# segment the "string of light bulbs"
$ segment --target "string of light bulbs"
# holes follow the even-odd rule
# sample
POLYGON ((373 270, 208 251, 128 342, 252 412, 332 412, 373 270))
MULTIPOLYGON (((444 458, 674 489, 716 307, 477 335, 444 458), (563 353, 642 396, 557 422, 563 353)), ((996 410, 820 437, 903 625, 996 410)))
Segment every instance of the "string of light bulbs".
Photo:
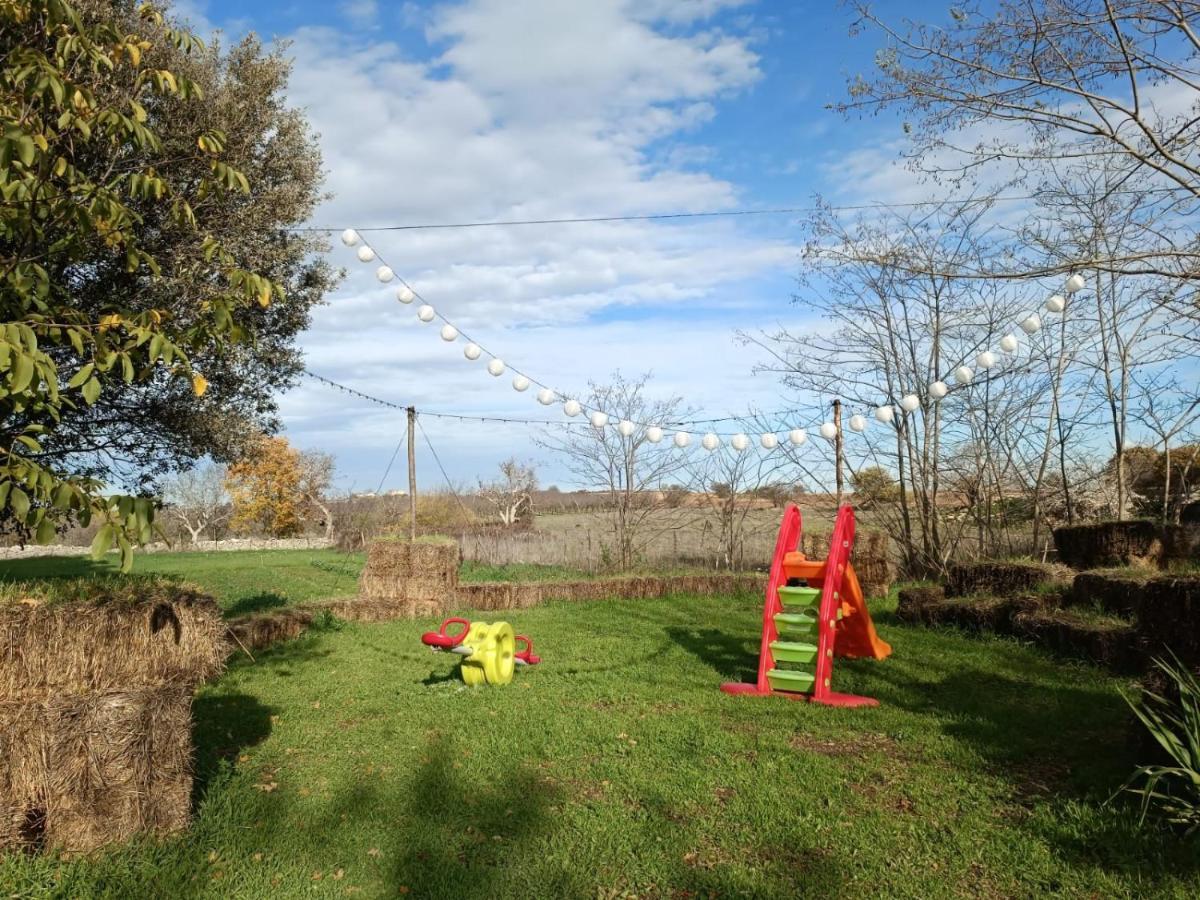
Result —
MULTIPOLYGON (((472 363, 487 355, 487 372, 497 379, 511 370, 513 389, 521 393, 537 386, 536 400, 545 407, 560 404, 565 415, 573 419, 587 412, 590 425, 599 431, 612 426, 623 438, 631 437, 639 428, 650 443, 656 444, 664 439, 668 427, 675 429, 670 441, 680 450, 688 447, 696 433, 677 426, 691 423, 639 422, 611 411, 586 406, 576 398, 552 388, 511 365, 473 339, 441 313, 391 267, 357 229, 347 228, 341 233, 341 241, 347 248, 354 248, 360 262, 367 264, 378 261, 375 277, 382 284, 399 283, 395 295, 398 302, 407 305, 420 301, 416 314, 418 320, 426 325, 441 320, 440 338, 447 343, 456 343, 461 337, 465 342, 463 356, 472 363)), ((975 377, 975 371, 964 359, 946 377, 937 379, 925 388, 927 402, 939 402, 951 393, 950 379, 960 388, 968 386, 975 377)), ((1014 331, 1003 335, 998 344, 998 351, 986 348, 975 355, 974 364, 980 371, 994 368, 1004 356, 1015 354, 1021 345, 1014 331)), ((1067 278, 1062 294, 1053 294, 1045 301, 1044 308, 1047 313, 1060 314, 1065 310, 1068 298, 1087 286, 1082 274, 1074 273, 1067 278)), ((722 435, 708 430, 700 438, 700 446, 710 453, 722 446, 721 436, 727 436, 732 449, 740 453, 750 448, 750 437, 743 432, 722 435)), ((900 396, 898 407, 902 414, 914 414, 925 405, 915 389, 900 396)), ((886 403, 873 408, 874 419, 884 424, 895 423, 897 404, 886 403)), ((1044 323, 1037 312, 1033 312, 1016 324, 1029 337, 1042 329, 1044 323)), ((805 428, 791 428, 784 437, 793 447, 801 447, 809 439, 805 428)), ((772 451, 781 443, 779 432, 764 432, 757 437, 763 450, 772 451)), ((868 428, 868 418, 859 412, 848 417, 851 432, 862 433, 868 428)), ((817 429, 824 439, 833 440, 838 434, 838 424, 826 420, 817 429)), ((724 420, 719 418, 694 422, 714 422, 724 420)), ((346 389, 369 399, 368 395, 346 389)))

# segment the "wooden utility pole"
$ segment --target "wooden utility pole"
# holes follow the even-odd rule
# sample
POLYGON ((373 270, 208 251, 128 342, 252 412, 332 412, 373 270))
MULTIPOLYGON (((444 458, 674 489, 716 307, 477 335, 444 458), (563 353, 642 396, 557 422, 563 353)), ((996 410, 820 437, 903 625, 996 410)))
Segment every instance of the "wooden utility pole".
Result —
POLYGON ((834 399, 832 403, 833 413, 833 423, 836 429, 835 438, 835 471, 836 493, 836 505, 839 509, 842 504, 844 487, 843 468, 844 461, 843 448, 843 439, 841 419, 841 399, 834 399))
POLYGON ((417 498, 416 473, 415 438, 416 410, 411 405, 407 410, 407 442, 409 494, 410 529, 410 538, 415 541, 416 535, 416 502, 417 498))

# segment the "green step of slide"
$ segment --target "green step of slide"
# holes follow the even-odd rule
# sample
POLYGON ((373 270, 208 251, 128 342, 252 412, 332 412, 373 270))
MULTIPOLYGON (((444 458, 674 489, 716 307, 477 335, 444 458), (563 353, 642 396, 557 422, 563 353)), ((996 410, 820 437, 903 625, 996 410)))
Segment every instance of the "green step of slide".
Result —
POLYGON ((810 614, 780 613, 773 616, 777 631, 816 637, 817 631, 817 619, 814 611, 810 614))
POLYGON ((774 641, 769 644, 772 655, 777 662, 792 663, 811 663, 815 658, 818 651, 817 645, 808 643, 784 641, 774 641))
POLYGON ((811 691, 815 680, 814 674, 800 671, 770 669, 767 673, 767 679, 773 690, 801 693, 807 693, 811 691))
POLYGON ((789 587, 785 586, 778 589, 779 598, 784 607, 788 609, 797 609, 819 606, 821 592, 819 588, 799 587, 789 587))

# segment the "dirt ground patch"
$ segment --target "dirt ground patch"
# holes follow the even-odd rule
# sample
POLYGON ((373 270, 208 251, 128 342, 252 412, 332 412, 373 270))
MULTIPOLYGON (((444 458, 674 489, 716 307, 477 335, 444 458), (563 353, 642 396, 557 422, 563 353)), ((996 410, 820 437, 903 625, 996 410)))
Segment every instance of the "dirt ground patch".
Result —
POLYGON ((897 742, 886 734, 869 733, 855 734, 840 740, 803 733, 795 733, 789 741, 790 748, 829 756, 857 755, 868 752, 883 752, 894 756, 898 751, 897 742))

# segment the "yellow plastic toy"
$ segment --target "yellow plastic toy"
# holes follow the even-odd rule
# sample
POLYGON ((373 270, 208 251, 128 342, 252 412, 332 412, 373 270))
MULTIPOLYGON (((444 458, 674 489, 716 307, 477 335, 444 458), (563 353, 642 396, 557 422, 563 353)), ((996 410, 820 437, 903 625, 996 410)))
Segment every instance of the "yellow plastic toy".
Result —
POLYGON ((515 631, 507 622, 488 623, 474 621, 462 643, 475 651, 461 661, 461 674, 464 682, 469 686, 509 684, 512 680, 515 668, 515 631))
POLYGON ((422 635, 422 642, 434 650, 448 650, 463 657, 460 670, 464 682, 469 686, 506 684, 511 683, 516 665, 537 665, 541 658, 533 654, 533 643, 527 636, 515 634, 513 627, 508 623, 471 622, 461 618, 449 618, 444 621, 438 631, 427 632, 422 635), (449 630, 451 626, 459 626, 462 630, 453 633, 449 630), (517 652, 518 643, 524 648, 517 652))

